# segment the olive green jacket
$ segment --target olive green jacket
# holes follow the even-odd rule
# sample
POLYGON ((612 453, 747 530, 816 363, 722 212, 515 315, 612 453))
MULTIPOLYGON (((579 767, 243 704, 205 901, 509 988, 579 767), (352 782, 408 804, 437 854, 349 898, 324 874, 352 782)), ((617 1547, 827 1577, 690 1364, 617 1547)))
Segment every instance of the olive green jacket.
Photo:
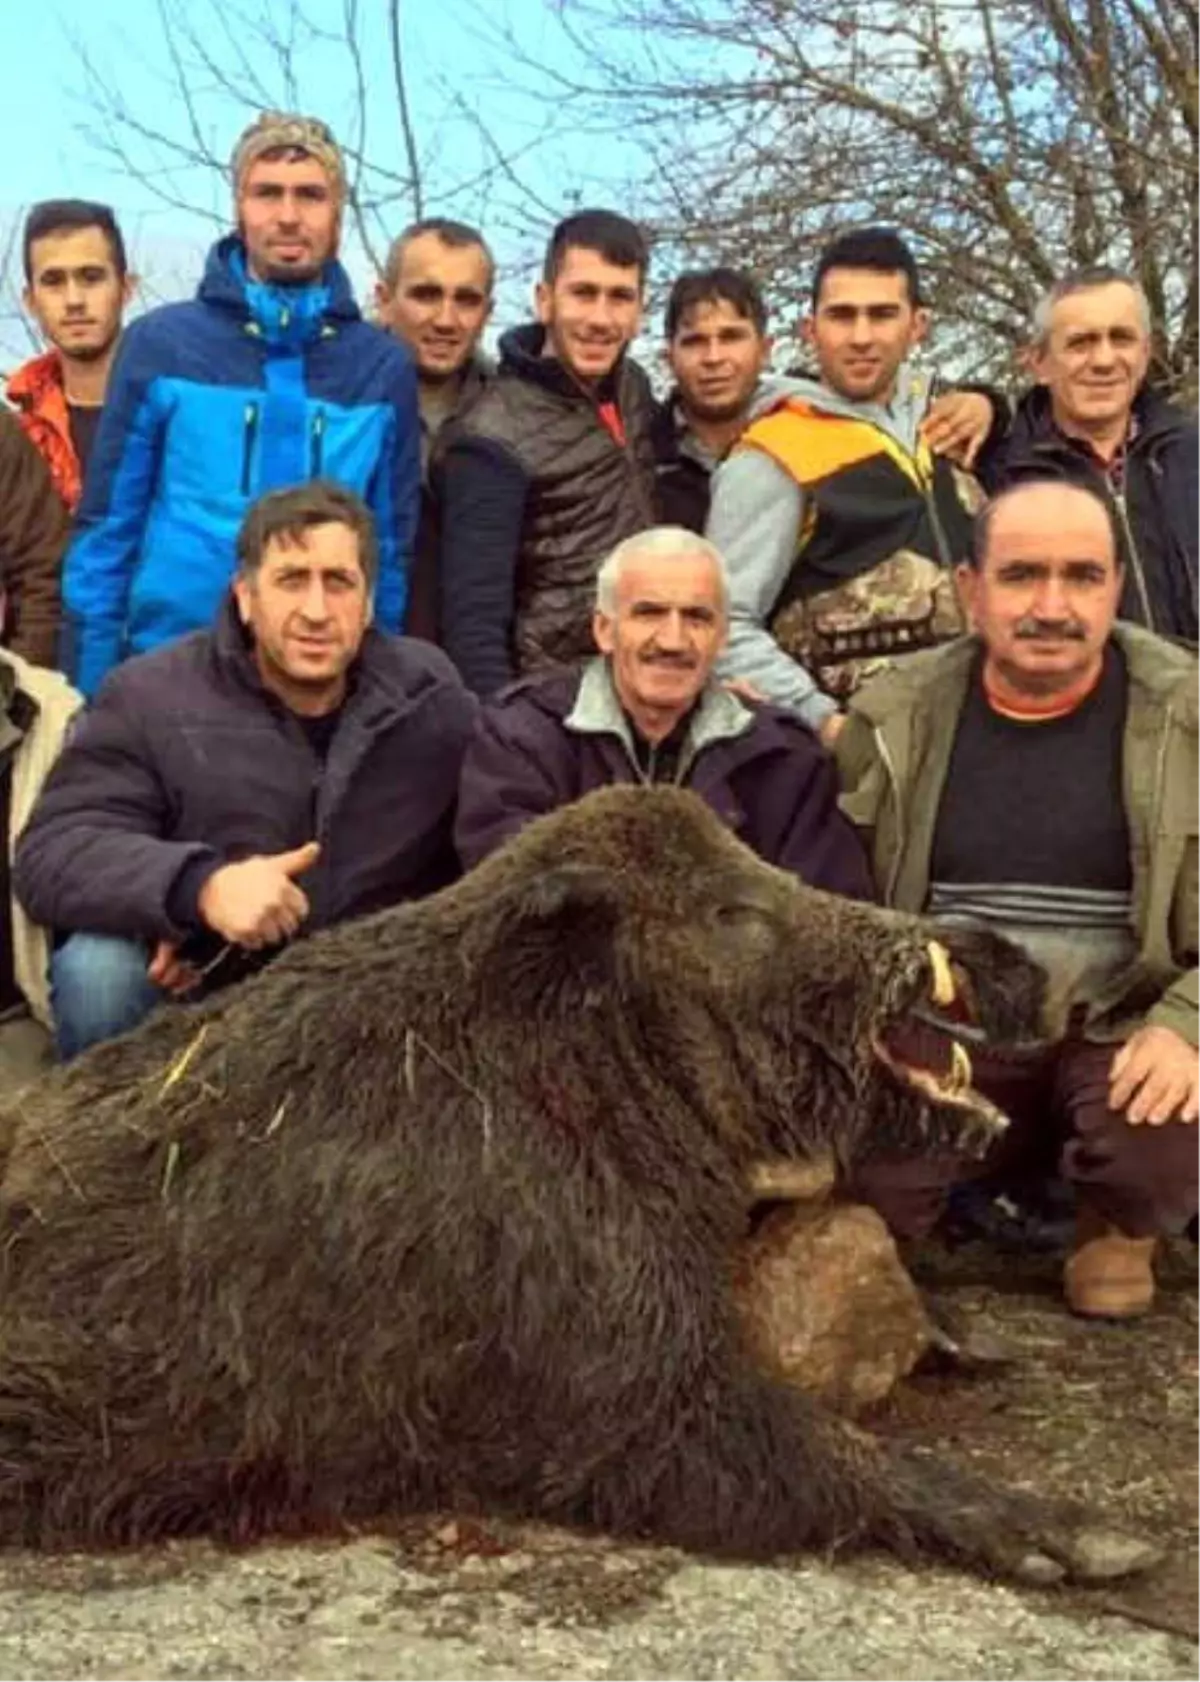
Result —
MULTIPOLYGON (((1085 1031, 1093 1039, 1124 1039, 1141 1021, 1171 1027, 1194 1046, 1198 1044, 1197 928, 1198 666, 1194 653, 1138 627, 1121 623, 1112 633, 1126 660, 1129 680, 1123 776, 1132 855, 1133 919, 1139 947, 1135 960, 1087 1011, 1085 1031)), ((978 642, 969 635, 938 649, 913 655, 863 688, 853 699, 836 747, 843 792, 841 805, 868 843, 880 898, 897 909, 919 913, 927 903, 931 849, 943 785, 978 642)))

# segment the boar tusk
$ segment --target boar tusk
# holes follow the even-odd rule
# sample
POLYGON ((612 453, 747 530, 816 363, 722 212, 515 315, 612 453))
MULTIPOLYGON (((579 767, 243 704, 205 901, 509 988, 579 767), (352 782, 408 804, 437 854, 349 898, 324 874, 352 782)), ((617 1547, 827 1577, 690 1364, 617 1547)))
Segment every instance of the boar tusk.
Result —
POLYGON ((952 971, 950 957, 946 949, 939 941, 929 941, 928 950, 932 975, 932 995, 935 1005, 944 1008, 953 1004, 958 996, 952 971))
POLYGON ((836 1177, 836 1169, 832 1157, 823 1155, 811 1160, 785 1159, 763 1160, 751 1164, 749 1176, 749 1191, 755 1200, 811 1201, 823 1198, 832 1190, 836 1177))
POLYGON ((964 1091, 970 1087, 973 1079, 973 1070, 970 1057, 966 1049, 955 1040, 952 1045, 950 1083, 950 1089, 956 1094, 964 1091))

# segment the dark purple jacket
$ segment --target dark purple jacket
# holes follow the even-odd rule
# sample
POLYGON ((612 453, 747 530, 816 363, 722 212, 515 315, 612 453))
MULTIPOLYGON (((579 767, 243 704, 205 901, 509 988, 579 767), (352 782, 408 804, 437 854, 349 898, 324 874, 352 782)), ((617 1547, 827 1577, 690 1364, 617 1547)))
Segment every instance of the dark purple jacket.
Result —
MULTIPOLYGON (((863 899, 875 898, 868 863, 855 831, 837 808, 838 781, 834 763, 807 727, 789 713, 764 706, 751 708, 721 688, 708 690, 694 716, 691 737, 694 753, 681 759, 679 782, 694 791, 760 857, 817 887, 863 899)), ((532 677, 510 686, 483 708, 464 762, 455 837, 460 859, 467 868, 488 855, 535 817, 569 803, 598 787, 645 780, 632 754, 629 727, 615 699, 604 662, 596 659, 582 672, 532 677)))
POLYGON ((122 664, 110 674, 52 770, 15 854, 15 890, 34 920, 61 931, 84 930, 146 940, 182 940, 195 933, 194 899, 207 876, 222 864, 320 841, 321 857, 300 882, 311 903, 307 931, 433 891, 459 874, 452 844, 453 814, 462 756, 478 709, 445 655, 431 646, 369 629, 355 666, 352 684, 323 764, 296 717, 262 685, 241 627, 228 601, 214 632, 200 632, 122 664))

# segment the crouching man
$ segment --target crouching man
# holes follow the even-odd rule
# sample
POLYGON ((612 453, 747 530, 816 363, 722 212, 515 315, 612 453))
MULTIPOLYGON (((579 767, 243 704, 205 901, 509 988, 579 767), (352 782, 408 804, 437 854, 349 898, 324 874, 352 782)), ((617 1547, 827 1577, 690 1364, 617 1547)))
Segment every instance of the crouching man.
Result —
MULTIPOLYGON (((1043 1044, 1016 1058, 979 1053, 973 1083, 1011 1117, 1013 1128, 989 1167, 996 1175, 1056 1160, 1078 1197, 1078 1231, 1063 1279, 1068 1303, 1079 1314, 1123 1319, 1147 1310, 1153 1298, 1156 1235, 1181 1229, 1196 1210, 1200 1064, 1197 1057, 1197 665, 1189 650, 1115 619, 1123 585, 1111 516, 1102 497, 1086 486, 1043 479, 1004 490, 976 522, 973 560, 959 568, 959 587, 975 634, 911 659, 858 692, 837 745, 847 811, 869 836, 880 891, 899 909, 996 929, 1023 945, 1048 971, 1051 1001, 1043 1044)), ((859 1186, 900 1236, 919 1237, 935 1220, 947 1189, 968 1165, 926 1158, 865 1168, 859 1186)))
POLYGON ((370 625, 377 550, 371 515, 355 495, 329 482, 317 481, 266 495, 249 510, 237 539, 238 571, 215 631, 197 633, 115 668, 50 776, 16 853, 16 890, 28 914, 60 935, 51 970, 60 1052, 65 1058, 133 1026, 164 996, 227 984, 263 962, 294 936, 433 891, 456 875, 451 825, 460 764, 477 707, 444 655, 429 645, 386 635, 370 625))
MULTIPOLYGON (((12 892, 13 851, 50 769, 61 750, 66 731, 83 700, 57 673, 32 665, 8 649, 0 648, 0 832, 3 836, 0 865, 0 1092, 8 1092, 36 1075, 50 1059, 52 1044, 49 975, 50 944, 47 931, 33 921, 12 892)), ((4 590, 0 586, 0 623, 4 612, 4 590)))
POLYGON ((728 622, 728 590, 723 560, 712 544, 684 528, 659 527, 634 535, 617 546, 599 571, 593 631, 600 654, 582 669, 519 680, 484 708, 464 762, 456 836, 462 863, 472 866, 535 818, 602 786, 618 783, 675 783, 692 789, 762 858, 818 887, 859 897, 873 897, 865 854, 854 831, 837 809, 837 779, 833 763, 810 730, 791 714, 743 700, 712 679, 714 664, 724 645, 728 622))

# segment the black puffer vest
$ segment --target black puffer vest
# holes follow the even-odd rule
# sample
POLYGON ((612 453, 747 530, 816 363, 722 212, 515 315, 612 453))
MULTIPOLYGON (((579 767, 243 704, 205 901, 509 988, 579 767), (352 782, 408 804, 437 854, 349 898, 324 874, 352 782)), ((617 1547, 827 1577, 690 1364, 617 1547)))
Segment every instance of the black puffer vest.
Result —
POLYGON ((500 369, 465 418, 470 432, 502 443, 519 461, 530 481, 516 580, 515 654, 521 673, 578 662, 595 654, 591 625, 596 574, 606 555, 624 538, 655 524, 655 470, 651 431, 653 403, 646 375, 626 357, 595 394, 580 386, 557 360, 543 355, 544 328, 530 323, 507 332, 500 341, 500 369), (598 404, 615 399, 627 442, 620 446, 598 413, 598 404))

